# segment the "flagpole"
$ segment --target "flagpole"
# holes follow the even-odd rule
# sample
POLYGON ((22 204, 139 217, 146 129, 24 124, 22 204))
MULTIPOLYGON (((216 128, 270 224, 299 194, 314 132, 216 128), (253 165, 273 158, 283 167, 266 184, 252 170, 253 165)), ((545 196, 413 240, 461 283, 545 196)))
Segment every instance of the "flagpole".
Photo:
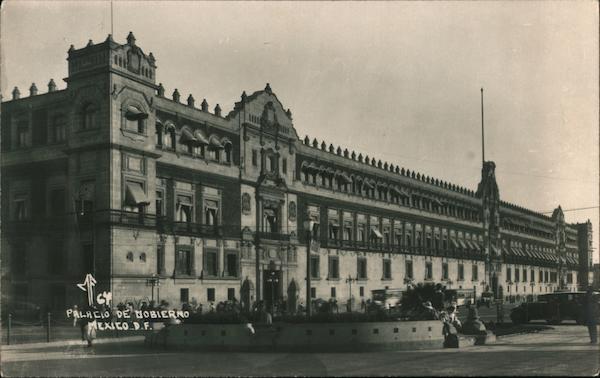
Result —
POLYGON ((483 88, 481 88, 481 124, 482 152, 482 163, 485 163, 485 155, 484 136, 484 113, 483 94, 483 88))
POLYGON ((111 35, 115 36, 114 35, 113 24, 113 0, 110 0, 111 18, 110 16, 111 24, 111 35))

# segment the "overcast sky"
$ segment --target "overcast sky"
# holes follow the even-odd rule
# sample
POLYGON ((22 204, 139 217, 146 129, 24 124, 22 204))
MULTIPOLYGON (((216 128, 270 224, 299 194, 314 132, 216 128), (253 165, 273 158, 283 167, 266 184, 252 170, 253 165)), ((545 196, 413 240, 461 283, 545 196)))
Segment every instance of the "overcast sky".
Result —
MULTIPOLYGON (((124 44, 127 33, 133 30, 139 46, 147 53, 152 51, 157 60, 157 81, 163 83, 169 96, 176 87, 184 99, 191 92, 199 103, 205 97, 212 109, 217 102, 227 114, 244 89, 250 94, 269 83, 285 107, 290 107, 299 136, 309 136, 475 190, 481 174, 480 87, 485 88, 486 160, 495 160, 501 199, 538 211, 551 211, 560 204, 565 209, 599 206, 598 103, 598 3, 594 1, 564 2, 311 2, 307 3, 114 1, 114 40, 124 44)), ((5 99, 16 85, 24 96, 33 81, 43 93, 51 77, 62 89, 67 72, 66 56, 70 43, 81 49, 91 38, 95 43, 103 41, 110 32, 110 2, 10 1, 2 3, 1 35, 2 61, 1 91, 5 99)), ((595 209, 565 212, 568 223, 591 219, 598 249, 599 211, 595 209)))

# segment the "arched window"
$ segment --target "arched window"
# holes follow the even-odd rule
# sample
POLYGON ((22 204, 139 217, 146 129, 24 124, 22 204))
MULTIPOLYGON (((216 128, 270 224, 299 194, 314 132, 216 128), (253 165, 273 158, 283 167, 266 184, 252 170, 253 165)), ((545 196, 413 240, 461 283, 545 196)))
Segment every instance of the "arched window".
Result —
POLYGON ((97 127, 97 117, 98 109, 94 104, 90 103, 86 103, 82 108, 81 115, 81 128, 85 130, 90 129, 97 127))

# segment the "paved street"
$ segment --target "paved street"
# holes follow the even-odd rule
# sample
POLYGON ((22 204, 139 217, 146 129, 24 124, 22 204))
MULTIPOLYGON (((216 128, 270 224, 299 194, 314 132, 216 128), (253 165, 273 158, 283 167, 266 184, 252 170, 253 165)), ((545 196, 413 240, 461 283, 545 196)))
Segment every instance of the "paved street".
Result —
POLYGON ((2 376, 70 376, 74 375, 91 376, 138 376, 143 375, 164 376, 283 375, 335 376, 394 375, 414 376, 419 375, 506 375, 570 375, 587 376, 597 373, 600 365, 600 347, 589 344, 586 327, 571 325, 564 325, 536 334, 514 335, 502 338, 492 345, 440 350, 366 353, 221 353, 179 352, 147 349, 138 341, 121 342, 107 341, 90 349, 79 344, 69 345, 65 342, 52 346, 41 344, 29 346, 22 345, 2 347, 2 376))

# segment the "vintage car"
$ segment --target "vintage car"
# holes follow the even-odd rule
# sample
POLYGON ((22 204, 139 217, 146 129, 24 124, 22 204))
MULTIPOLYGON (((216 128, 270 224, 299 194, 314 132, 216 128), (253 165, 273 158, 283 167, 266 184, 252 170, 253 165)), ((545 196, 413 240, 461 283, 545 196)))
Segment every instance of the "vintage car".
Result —
POLYGON ((403 289, 379 289, 377 290, 372 290, 372 296, 374 304, 379 307, 386 309, 392 309, 400 306, 403 289))
MULTIPOLYGON (((540 295, 536 302, 526 302, 513 309, 510 316, 513 323, 518 324, 526 323, 532 320, 545 320, 550 324, 559 324, 564 320, 574 320, 579 324, 583 324, 585 319, 585 304, 587 299, 585 291, 578 291, 576 292, 558 292, 540 295)), ((600 292, 594 292, 593 296, 593 300, 600 310, 600 292)))

